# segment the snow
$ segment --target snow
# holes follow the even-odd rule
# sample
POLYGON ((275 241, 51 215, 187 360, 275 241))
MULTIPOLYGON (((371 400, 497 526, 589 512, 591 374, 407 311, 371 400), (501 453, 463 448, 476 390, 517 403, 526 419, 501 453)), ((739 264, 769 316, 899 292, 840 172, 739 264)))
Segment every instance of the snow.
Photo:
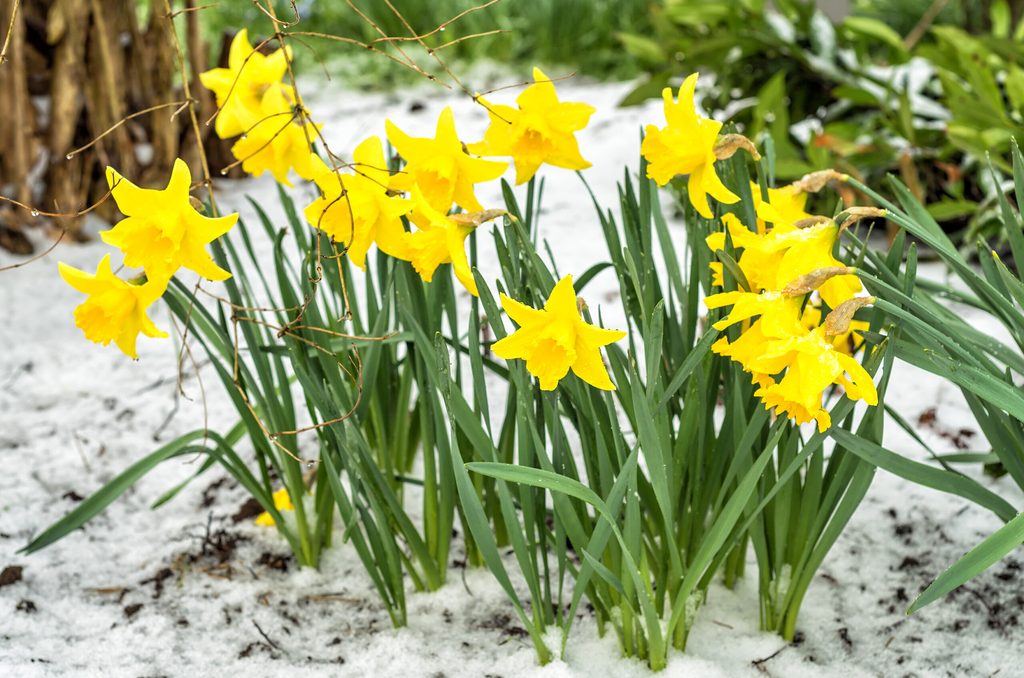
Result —
MULTIPOLYGON (((227 429, 237 418, 209 369, 205 369, 206 407, 194 376, 183 384, 187 397, 176 397, 177 349, 173 341, 141 340, 138 363, 84 340, 70 315, 81 298, 58 278, 55 260, 90 269, 107 250, 96 240, 84 245, 62 245, 44 260, 0 275, 0 462, 0 567, 23 566, 23 579, 0 588, 0 676, 174 676, 219 674, 333 676, 649 676, 642 662, 620 658, 613 636, 600 637, 589 613, 581 612, 563 658, 540 668, 504 594, 488 572, 452 565, 448 584, 437 593, 409 593, 409 627, 393 630, 353 550, 343 545, 327 551, 320 570, 299 570, 274 531, 231 520, 246 497, 219 469, 211 470, 160 511, 147 508, 163 491, 195 471, 195 460, 164 463, 79 532, 31 557, 15 553, 30 539, 134 460, 174 437, 202 426, 206 415, 213 429, 227 429)), ((908 618, 903 613, 912 598, 940 571, 1000 524, 996 518, 965 502, 879 472, 869 494, 825 561, 807 595, 794 644, 757 630, 757 583, 754 565, 733 592, 714 583, 684 653, 673 653, 664 676, 1022 676, 1018 615, 1022 605, 1020 561, 1009 558, 950 597, 908 618)), ((364 135, 381 132, 385 115, 415 136, 431 133, 439 110, 451 104, 463 137, 478 138, 487 122, 485 113, 462 96, 421 88, 394 95, 321 93, 322 84, 308 83, 306 97, 336 151, 350 150, 364 135)), ((567 83, 558 86, 564 99, 587 101, 599 109, 580 139, 584 155, 595 163, 587 178, 606 206, 615 208, 615 187, 624 166, 635 168, 641 124, 661 121, 658 101, 625 111, 613 107, 631 85, 567 83)), ((542 229, 563 272, 581 272, 607 255, 589 197, 571 172, 547 169, 542 229)), ((887 400, 911 422, 934 408, 934 422, 920 425, 920 435, 938 451, 986 447, 957 389, 912 367, 899 366, 887 400)), ((269 177, 220 184, 219 201, 253 219, 245 194, 257 196, 274 218, 282 215, 269 177)), ((605 273, 584 294, 600 303, 606 326, 622 325, 613 279, 605 273)), ((885 443, 893 449, 924 460, 918 444, 890 423, 885 443)), ((1011 481, 978 478, 1017 505, 1024 504, 1011 481)), ((500 190, 490 185, 477 193, 486 206, 500 205, 500 190)), ((988 320, 964 308, 964 316, 986 331, 999 332, 988 320)), ((171 324, 163 308, 155 316, 162 328, 171 324)), ((481 269, 494 265, 493 256, 483 251, 481 269)), ((461 560, 461 540, 456 540, 451 558, 461 560)), ((0 267, 17 260, 0 252, 0 267)), ((295 189, 301 205, 309 189, 295 189)))

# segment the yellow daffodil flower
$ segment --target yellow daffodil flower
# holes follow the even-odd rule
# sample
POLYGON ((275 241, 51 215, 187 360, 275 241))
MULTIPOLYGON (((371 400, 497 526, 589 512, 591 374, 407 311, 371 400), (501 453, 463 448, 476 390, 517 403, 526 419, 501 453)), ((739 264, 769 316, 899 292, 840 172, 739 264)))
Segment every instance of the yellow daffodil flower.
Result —
POLYGON ((741 364, 759 387, 756 394, 768 409, 772 408, 801 424, 815 421, 823 432, 831 423, 828 413, 822 406, 823 391, 833 384, 841 385, 850 399, 863 400, 870 405, 877 405, 877 393, 870 377, 861 365, 846 352, 836 346, 834 337, 826 336, 824 326, 807 327, 801 313, 802 296, 787 296, 777 292, 762 292, 758 294, 734 291, 710 296, 704 301, 712 309, 732 305, 732 310, 726 317, 714 324, 715 329, 723 330, 737 323, 757 318, 735 341, 724 337, 712 344, 712 350, 741 364), (777 382, 776 375, 783 375, 777 382))
POLYGON ((290 91, 291 87, 280 84, 287 68, 287 62, 291 57, 290 48, 280 49, 266 56, 253 49, 248 38, 247 30, 243 28, 235 36, 230 46, 228 68, 215 68, 200 74, 200 80, 205 87, 213 91, 220 111, 215 120, 215 130, 218 136, 224 139, 244 134, 262 117, 261 103, 269 89, 286 89, 290 91))
POLYGON ((712 286, 720 287, 724 286, 724 266, 722 262, 710 262, 709 267, 712 273, 712 277, 711 282, 712 286))
POLYGON ((877 391, 869 374, 855 359, 837 350, 819 327, 803 335, 769 342, 761 356, 753 362, 752 368, 763 373, 779 372, 784 368, 786 373, 777 384, 765 386, 757 392, 766 406, 786 414, 800 423, 816 421, 821 432, 831 425, 830 415, 822 406, 822 394, 832 383, 842 386, 850 400, 862 400, 872 406, 877 405, 877 391))
POLYGON ((570 369, 583 381, 601 390, 615 390, 602 359, 600 348, 626 337, 626 332, 605 329, 588 324, 581 317, 571 276, 565 276, 554 286, 543 309, 534 309, 501 293, 501 303, 506 313, 519 325, 519 329, 494 344, 491 348, 496 355, 505 359, 525 359, 527 371, 539 378, 541 390, 553 390, 570 369))
POLYGON ((485 156, 512 156, 516 170, 516 183, 521 184, 532 178, 542 164, 573 170, 583 170, 592 165, 582 157, 574 134, 585 127, 596 109, 584 103, 559 101, 554 84, 539 68, 533 68, 534 84, 526 88, 516 99, 518 108, 484 102, 490 116, 490 125, 482 141, 469 146, 470 152, 485 156))
MULTIPOLYGON (((713 232, 706 237, 705 242, 709 249, 713 252, 717 252, 725 249, 726 243, 726 232, 713 232)), ((724 264, 720 261, 710 261, 709 266, 712 273, 711 285, 714 287, 721 287, 725 285, 724 276, 724 264)), ((730 214, 723 215, 723 222, 725 222, 727 217, 734 217, 730 214)))
POLYGON ((104 242, 121 250, 126 266, 143 268, 149 279, 167 281, 181 266, 211 280, 225 280, 231 274, 215 264, 205 246, 231 229, 238 219, 238 213, 216 218, 205 217, 195 210, 190 201, 191 175, 187 164, 182 159, 176 159, 167 187, 161 190, 139 188, 108 166, 106 176, 114 199, 125 218, 100 235, 104 242))
POLYGON ((146 314, 146 310, 166 289, 167 280, 151 280, 139 285, 129 283, 115 276, 111 268, 110 255, 106 255, 100 262, 94 275, 62 263, 58 264, 61 277, 74 289, 89 296, 86 300, 75 309, 74 314, 76 324, 90 341, 106 345, 113 341, 121 351, 133 359, 137 358, 136 344, 139 333, 155 338, 167 338, 167 334, 156 327, 146 314))
POLYGON ((312 159, 311 143, 316 140, 319 125, 299 124, 299 116, 293 112, 292 106, 279 88, 270 88, 264 96, 261 111, 262 115, 231 148, 232 154, 241 161, 243 171, 253 176, 259 176, 269 170, 279 183, 291 187, 288 171, 293 170, 303 179, 312 180, 315 169, 312 159))
MULTIPOLYGON (((845 266, 832 254, 840 229, 832 222, 775 235, 774 230, 767 238, 767 250, 782 254, 774 270, 769 272, 775 276, 768 289, 781 289, 798 277, 818 269, 845 266)), ((823 300, 832 308, 857 295, 863 288, 858 278, 854 275, 840 275, 827 280, 817 289, 823 300)))
POLYGON ((757 183, 752 181, 751 188, 755 209, 758 216, 757 221, 757 234, 765 234, 767 229, 766 221, 772 223, 776 229, 791 230, 792 224, 812 216, 805 211, 807 193, 800 190, 794 185, 790 184, 779 188, 769 188, 767 201, 763 199, 760 187, 757 183))
POLYGON ((389 120, 385 123, 388 139, 407 164, 394 179, 394 189, 410 191, 415 184, 426 200, 436 211, 448 212, 453 202, 468 212, 478 212, 484 210, 474 194, 474 184, 493 180, 501 176, 507 167, 507 163, 491 161, 473 157, 467 154, 457 134, 451 109, 447 106, 439 117, 434 138, 414 138, 406 134, 389 120))
MULTIPOLYGON (((731 212, 722 216, 721 220, 727 231, 734 247, 742 252, 737 259, 737 263, 753 290, 780 291, 787 281, 780 286, 777 280, 785 250, 773 236, 775 229, 769 234, 761 235, 750 230, 731 212)), ((706 242, 713 251, 724 249, 726 240, 724 231, 709 235, 706 242)))
MULTIPOLYGON (((773 272, 777 270, 781 255, 764 244, 766 236, 760 236, 750 230, 732 213, 722 215, 721 222, 726 228, 734 248, 742 251, 736 262, 754 291, 764 289, 776 291, 780 289, 775 286, 773 272)), ((714 232, 706 238, 706 245, 713 251, 724 250, 726 245, 726 232, 714 232)))
MULTIPOLYGON (((705 242, 712 251, 724 250, 728 239, 741 254, 736 261, 751 291, 732 291, 711 295, 704 300, 709 310, 731 306, 729 313, 712 326, 720 331, 742 322, 742 333, 732 341, 724 336, 712 345, 712 351, 739 363, 758 387, 755 393, 766 407, 801 424, 815 421, 822 432, 831 425, 829 414, 822 405, 824 390, 835 384, 843 387, 848 398, 877 405, 877 392, 869 375, 851 355, 863 342, 861 332, 869 328, 869 323, 852 320, 854 312, 874 299, 860 295, 863 288, 853 269, 846 267, 832 255, 840 231, 831 219, 795 224, 810 217, 803 210, 803 200, 789 186, 757 202, 759 232, 750 230, 732 213, 721 217, 726 230, 709 234, 705 242), (818 296, 834 310, 822 324, 822 306, 818 296)), ((722 285, 723 264, 713 262, 713 284, 722 285)))
MULTIPOLYGON (((722 220, 736 249, 743 249, 737 263, 753 290, 780 291, 797 278, 817 269, 844 266, 832 253, 840 229, 833 223, 827 222, 804 228, 781 228, 777 226, 767 233, 758 234, 745 227, 734 214, 724 214, 722 220)), ((823 283, 818 291, 832 309, 856 295, 863 289, 858 278, 852 274, 832 277, 823 283)), ((714 251, 725 248, 725 232, 715 232, 706 238, 707 246, 714 251)))
MULTIPOLYGON (((272 493, 275 508, 279 511, 293 511, 294 507, 289 494, 286 488, 282 488, 272 493)), ((269 512, 264 511, 258 515, 255 520, 255 524, 261 526, 272 527, 276 525, 274 519, 269 512)))
POLYGON ((318 157, 312 156, 315 167, 314 180, 323 195, 307 207, 304 213, 309 223, 327 233, 334 241, 347 245, 347 254, 352 263, 364 270, 367 250, 375 241, 381 251, 391 256, 403 259, 409 259, 407 236, 400 217, 410 212, 413 204, 411 200, 389 195, 388 190, 392 177, 388 171, 381 140, 373 135, 362 142, 353 152, 353 173, 344 173, 330 169, 318 157))
POLYGON ((723 330, 739 322, 760 317, 765 335, 771 337, 783 337, 801 334, 806 331, 800 321, 800 312, 801 298, 788 296, 780 292, 768 291, 757 293, 738 291, 732 291, 711 295, 705 299, 705 304, 710 310, 732 305, 731 311, 722 319, 713 324, 714 329, 723 330))
POLYGON ((775 383, 772 373, 766 373, 754 369, 755 361, 761 356, 767 342, 781 337, 767 337, 762 330, 762 323, 759 318, 735 340, 730 342, 727 337, 723 337, 712 345, 712 352, 730 358, 741 365, 745 371, 751 374, 752 382, 762 387, 766 387, 775 383))
POLYGON ((648 163, 647 176, 662 186, 678 175, 689 175, 688 193, 691 204, 700 215, 708 219, 712 218, 712 212, 707 198, 708 194, 724 204, 734 204, 740 199, 722 183, 715 170, 715 146, 722 123, 698 115, 694 98, 698 75, 694 73, 687 78, 679 89, 678 102, 673 99, 671 89, 665 87, 663 94, 665 115, 668 125, 660 129, 653 125, 647 126, 641 150, 648 163))
POLYGON ((505 214, 504 210, 496 210, 448 215, 434 207, 416 184, 412 189, 413 205, 412 220, 418 229, 405 235, 406 250, 405 254, 415 270, 425 282, 431 282, 435 271, 440 265, 450 263, 457 278, 472 296, 478 296, 478 290, 465 249, 465 241, 472 232, 484 222, 505 214))

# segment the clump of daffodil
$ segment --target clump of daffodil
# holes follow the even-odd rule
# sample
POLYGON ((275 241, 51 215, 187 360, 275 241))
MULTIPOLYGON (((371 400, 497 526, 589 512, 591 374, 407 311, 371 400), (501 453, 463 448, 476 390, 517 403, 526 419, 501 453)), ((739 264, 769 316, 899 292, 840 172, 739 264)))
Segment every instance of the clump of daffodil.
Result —
POLYGON ((626 332, 605 329, 586 323, 581 316, 571 276, 567 275, 554 286, 543 309, 535 309, 501 293, 502 308, 520 327, 511 334, 493 344, 492 349, 496 355, 505 359, 524 359, 529 372, 539 378, 541 390, 553 390, 570 370, 583 381, 601 390, 615 390, 602 358, 600 348, 626 337, 626 332))
MULTIPOLYGON (((865 322, 852 320, 855 311, 873 300, 865 296, 855 270, 845 266, 832 254, 841 231, 832 220, 804 217, 802 204, 788 200, 785 194, 769 195, 768 201, 759 201, 758 212, 767 222, 758 233, 747 228, 734 215, 726 214, 722 220, 734 248, 742 253, 736 259, 747 289, 714 294, 704 300, 710 310, 731 306, 730 312, 713 326, 720 331, 738 324, 742 332, 735 338, 722 337, 712 346, 712 350, 739 363, 759 387, 755 393, 765 406, 802 424, 814 421, 823 432, 832 424, 823 403, 823 393, 833 385, 841 386, 848 398, 876 405, 878 396, 871 378, 851 355, 864 343, 860 333, 869 327, 865 322), (823 304, 832 309, 822 321, 823 304)), ((707 238, 708 247, 715 251, 726 249, 726 232, 716 232, 707 238)), ((722 265, 713 266, 713 284, 722 285, 722 265)))
POLYGON ((724 337, 712 345, 712 350, 741 364, 760 388, 755 392, 766 406, 790 417, 800 424, 816 421, 820 430, 825 431, 832 422, 822 403, 824 390, 834 384, 842 386, 848 398, 863 401, 870 405, 877 405, 877 393, 870 377, 861 365, 850 355, 835 346, 827 324, 808 328, 801 320, 802 295, 792 292, 737 292, 712 295, 705 300, 708 307, 713 309, 733 304, 732 312, 713 326, 721 330, 738 323, 756 318, 733 342, 724 337))
POLYGON ((671 88, 663 89, 664 109, 667 122, 667 127, 647 126, 641 148, 642 153, 647 162, 647 176, 662 187, 678 175, 688 175, 688 197, 695 210, 705 218, 712 218, 712 212, 707 198, 708 194, 723 204, 734 204, 740 199, 722 183, 715 170, 716 148, 722 123, 697 114, 694 96, 698 77, 696 73, 686 78, 679 90, 678 101, 673 98, 671 88))
POLYGON ((261 104, 260 116, 231 147, 232 153, 241 164, 243 171, 253 176, 259 176, 269 170, 279 183, 290 187, 289 172, 293 169, 302 179, 313 180, 315 169, 312 159, 311 145, 318 133, 319 126, 312 123, 306 123, 296 107, 298 103, 287 97, 281 88, 271 88, 266 91, 261 104))
POLYGON ((150 280, 136 284, 122 280, 113 273, 110 262, 110 255, 106 255, 99 264, 95 274, 90 274, 60 262, 58 266, 62 278, 74 289, 89 296, 74 310, 75 323, 90 341, 106 345, 114 342, 120 350, 133 359, 137 358, 136 343, 139 334, 155 338, 167 338, 167 334, 156 327, 146 314, 146 309, 157 299, 161 297, 166 288, 167 280, 150 280))
MULTIPOLYGON (((273 499, 275 508, 279 511, 293 511, 294 507, 290 496, 286 488, 281 488, 273 493, 273 499)), ((269 512, 264 511, 258 515, 255 520, 255 524, 261 526, 271 527, 275 526, 275 521, 269 512)))
POLYGON ((229 50, 229 64, 227 68, 215 68, 200 74, 200 80, 204 86, 214 92, 219 111, 215 120, 215 130, 218 136, 225 139, 244 134, 262 117, 263 102, 268 91, 279 90, 282 97, 294 99, 292 88, 281 83, 291 56, 290 48, 280 49, 266 56, 253 48, 249 41, 247 32, 244 28, 235 35, 229 50))
POLYGON ((290 48, 279 49, 266 56, 253 49, 248 39, 247 31, 243 28, 233 39, 229 55, 229 68, 214 68, 199 75, 203 85, 214 92, 219 109, 215 122, 215 131, 222 138, 240 137, 230 149, 246 173, 258 177, 269 170, 279 183, 290 186, 289 174, 293 169, 302 179, 312 180, 315 168, 310 159, 312 142, 317 136, 319 126, 307 121, 301 104, 293 87, 282 82, 291 58, 290 48))
POLYGON ((512 156, 516 171, 516 183, 521 184, 532 178, 542 164, 573 170, 583 170, 592 165, 581 156, 575 133, 585 128, 596 108, 584 103, 559 101, 553 82, 538 68, 533 68, 534 83, 525 89, 516 99, 517 107, 482 102, 489 112, 490 124, 482 141, 468 146, 470 151, 483 156, 512 156))
POLYGON ((484 209, 475 196, 474 184, 493 180, 501 176, 507 167, 507 163, 491 161, 473 157, 467 153, 457 134, 451 109, 446 106, 438 119, 435 136, 431 138, 417 138, 409 136, 388 119, 385 124, 388 139, 407 164, 393 179, 393 188, 404 191, 411 191, 415 185, 424 198, 435 210, 447 213, 453 202, 468 212, 479 212, 484 209))
POLYGON ((411 262, 414 269, 425 282, 431 282, 438 267, 444 264, 451 264, 456 277, 470 294, 478 297, 478 290, 465 249, 465 241, 476 228, 487 221, 507 214, 502 210, 488 210, 469 213, 448 214, 434 207, 421 191, 417 184, 412 188, 413 208, 411 219, 418 229, 405 235, 405 249, 403 258, 411 262))
POLYGON ((106 174, 113 198, 126 218, 100 234, 104 242, 121 250, 124 254, 125 265, 144 269, 148 279, 166 281, 182 266, 210 280, 225 280, 231 275, 216 264, 204 247, 231 229, 239 218, 237 214, 214 218, 203 216, 192 206, 190 199, 191 175, 187 164, 182 159, 176 159, 167 187, 161 190, 140 188, 108 166, 106 174))
POLYGON ((353 152, 352 172, 341 172, 327 167, 316 155, 312 156, 315 169, 313 178, 322 195, 304 210, 308 222, 328 234, 333 240, 346 246, 349 259, 361 269, 365 269, 365 260, 368 249, 374 243, 387 255, 403 259, 409 259, 407 235, 400 218, 411 211, 413 201, 389 194, 389 190, 393 177, 388 171, 381 141, 377 136, 371 136, 362 142, 353 152))

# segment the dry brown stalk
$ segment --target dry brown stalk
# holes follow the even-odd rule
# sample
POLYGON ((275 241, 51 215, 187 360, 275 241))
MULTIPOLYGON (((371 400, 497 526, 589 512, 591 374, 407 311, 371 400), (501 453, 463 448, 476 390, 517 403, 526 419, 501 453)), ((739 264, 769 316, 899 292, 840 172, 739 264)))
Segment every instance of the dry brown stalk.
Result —
POLYGON ((19 8, 20 0, 14 0, 13 7, 11 11, 6 34, 2 48, 0 48, 0 66, 7 61, 7 55, 12 35, 14 31, 14 24, 19 8))

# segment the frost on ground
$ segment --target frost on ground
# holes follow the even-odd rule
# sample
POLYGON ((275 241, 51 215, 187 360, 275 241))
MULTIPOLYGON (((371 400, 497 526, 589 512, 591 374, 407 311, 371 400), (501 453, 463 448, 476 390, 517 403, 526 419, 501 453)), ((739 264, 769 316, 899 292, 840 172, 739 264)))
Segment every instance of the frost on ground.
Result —
MULTIPOLYGON (((82 530, 32 557, 17 554, 19 548, 131 462, 207 420, 221 431, 237 419, 209 369, 203 369, 206 407, 192 365, 186 364, 185 397, 176 397, 177 351, 173 341, 141 341, 139 362, 84 341, 70 315, 80 297, 58 279, 55 260, 92 268, 106 249, 95 243, 61 247, 45 260, 0 275, 0 462, 0 676, 181 676, 218 674, 340 676, 647 676, 643 663, 619 658, 614 637, 599 638, 592 618, 582 611, 563 658, 542 669, 505 596, 486 571, 464 569, 457 539, 448 584, 438 593, 409 595, 409 627, 393 631, 354 552, 343 545, 327 551, 320 571, 299 570, 275 532, 253 526, 242 489, 216 468, 203 475, 163 509, 151 512, 148 505, 164 491, 196 471, 198 462, 175 460, 156 469, 82 530)), ((734 592, 714 584, 684 654, 673 654, 665 676, 1020 676, 1023 629, 1018 627, 1024 577, 1019 560, 1010 557, 959 591, 910 618, 903 614, 910 601, 936 574, 998 526, 998 520, 964 501, 917 487, 879 471, 870 493, 823 565, 807 596, 794 644, 757 630, 756 567, 734 592)), ((427 135, 443 105, 452 105, 464 136, 476 139, 486 124, 486 114, 466 100, 418 91, 402 98, 353 94, 311 100, 335 150, 347 150, 367 134, 380 133, 385 114, 410 133, 427 135)), ((623 167, 635 168, 641 123, 661 120, 658 102, 626 111, 613 108, 629 85, 562 85, 563 97, 595 104, 599 111, 580 139, 584 153, 595 165, 586 176, 606 206, 612 207, 623 167)), ((938 451, 985 448, 955 387, 903 365, 890 384, 888 401, 917 426, 921 437, 938 451)), ((563 272, 579 272, 607 255, 589 197, 573 173, 544 169, 547 184, 541 228, 563 272)), ((282 215, 269 178, 222 185, 219 200, 253 219, 245 194, 257 195, 274 218, 282 215)), ((595 280, 586 295, 601 305, 608 327, 620 319, 614 281, 607 273, 595 280)), ((890 424, 886 444, 908 455, 925 457, 910 437, 890 424)), ((1020 506, 1020 496, 1006 480, 982 480, 1020 506)), ((484 205, 500 204, 496 187, 479 192, 484 205)), ((169 314, 160 309, 157 324, 170 326, 169 314)), ((0 266, 15 261, 2 253, 0 266)))

